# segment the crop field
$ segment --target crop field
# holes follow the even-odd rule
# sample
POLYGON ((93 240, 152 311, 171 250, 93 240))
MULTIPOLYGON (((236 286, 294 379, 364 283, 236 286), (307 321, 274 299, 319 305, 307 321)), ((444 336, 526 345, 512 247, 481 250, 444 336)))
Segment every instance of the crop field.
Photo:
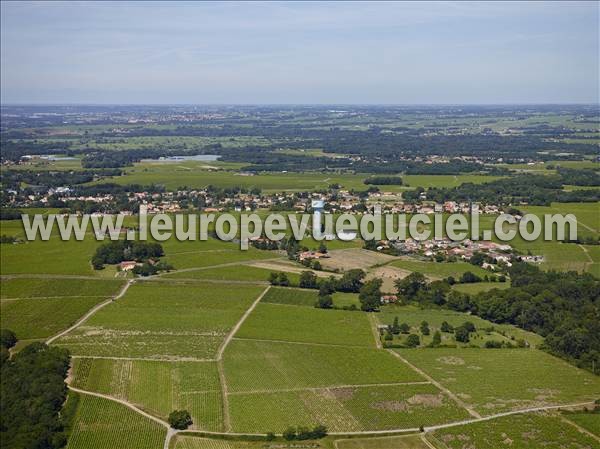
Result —
MULTIPOLYGON (((162 276, 166 278, 205 279, 218 280, 229 280, 255 282, 263 282, 267 283, 271 272, 276 270, 270 270, 263 268, 256 267, 244 264, 240 265, 189 271, 178 272, 176 271, 162 276)), ((299 281, 299 275, 292 273, 286 273, 291 284, 297 285, 299 281)))
POLYGON ((302 425, 311 427, 321 423, 334 432, 356 431, 370 429, 417 428, 421 425, 431 425, 436 423, 468 418, 467 412, 459 407, 432 385, 389 385, 385 386, 351 387, 251 394, 232 394, 229 399, 233 428, 241 432, 272 431, 279 432, 291 425, 302 425))
MULTIPOLYGON (((134 167, 125 170, 125 175, 100 181, 100 183, 111 182, 119 184, 139 184, 143 185, 160 184, 169 189, 176 189, 183 186, 191 188, 203 188, 210 184, 222 188, 239 186, 244 187, 258 187, 267 192, 280 191, 294 191, 315 190, 327 188, 330 184, 339 184, 346 189, 364 190, 366 185, 362 182, 370 175, 366 174, 306 173, 262 173, 248 176, 238 171, 221 170, 217 171, 206 169, 211 166, 218 167, 219 163, 207 162, 181 163, 163 162, 158 161, 137 163, 134 167)), ((496 176, 476 175, 408 175, 403 177, 406 185, 402 186, 392 185, 381 186, 382 190, 395 192, 418 187, 454 187, 466 182, 479 183, 488 182, 500 178, 496 176)))
POLYGON ((151 420, 122 405, 106 399, 84 395, 80 395, 80 399, 73 429, 66 448, 71 449, 113 449, 117 448, 138 449, 154 449, 162 447, 166 434, 166 428, 151 420))
POLYGON ((475 408, 481 415, 488 415, 510 410, 516 410, 553 404, 577 403, 596 400, 600 388, 600 379, 588 372, 578 369, 564 361, 538 350, 528 349, 450 349, 441 348, 422 350, 396 350, 402 356, 425 372, 475 408))
POLYGON ((76 355, 131 357, 146 357, 162 359, 204 359, 213 357, 225 334, 237 321, 263 289, 261 287, 241 284, 229 285, 205 284, 201 282, 179 283, 146 282, 133 285, 124 297, 101 310, 77 329, 61 338, 56 343, 69 349, 76 355))
POLYGON ((187 409, 192 416, 194 429, 218 431, 222 430, 222 405, 221 388, 215 362, 164 362, 139 360, 95 359, 75 358, 73 364, 72 385, 78 388, 105 394, 127 401, 152 414, 166 420, 171 411, 177 409, 187 409))
MULTIPOLYGON (((176 436, 174 449, 298 449, 299 443, 295 441, 275 441, 271 442, 261 441, 241 441, 235 440, 213 439, 204 438, 191 435, 184 435, 180 434, 176 436)), ((334 449, 331 439, 324 440, 316 440, 304 441, 302 444, 311 449, 320 449, 325 448, 330 449, 334 449)))
POLYGON ((337 440, 335 443, 338 449, 431 449, 428 445, 422 441, 420 436, 416 435, 408 435, 404 436, 379 437, 373 438, 357 438, 337 440))
POLYGON ((0 281, 1 290, 1 299, 20 298, 37 298, 60 297, 84 297, 88 296, 101 297, 108 297, 116 294, 123 285, 123 281, 115 280, 73 279, 67 279, 23 278, 13 278, 0 281))
POLYGON ((497 419, 461 426, 444 429, 434 432, 434 439, 428 437, 434 444, 451 449, 463 449, 467 447, 481 449, 496 449, 506 447, 517 449, 535 449, 539 448, 552 449, 593 449, 598 447, 598 442, 591 437, 579 431, 573 427, 561 421, 559 416, 544 414, 528 414, 524 415, 514 415, 497 419))
POLYGON ((239 330, 235 337, 250 339, 260 339, 312 343, 321 343, 354 346, 374 347, 374 340, 368 317, 366 313, 337 310, 329 310, 305 307, 294 307, 278 304, 258 304, 258 305, 239 330))
POLYGON ((596 412, 577 412, 569 413, 565 412, 562 416, 566 419, 577 424, 578 425, 597 436, 600 437, 600 413, 596 412))
POLYGON ((366 269, 373 266, 388 263, 391 261, 395 260, 395 257, 380 253, 359 248, 351 248, 353 249, 335 250, 329 252, 330 257, 321 259, 320 262, 324 269, 335 270, 339 270, 343 271, 353 269, 366 269))
POLYGON ((3 244, 0 253, 0 271, 1 275, 12 274, 65 274, 88 275, 98 275, 92 268, 90 260, 96 248, 100 243, 89 236, 82 241, 71 240, 67 241, 60 240, 57 236, 53 236, 47 241, 33 241, 20 244, 7 245, 3 244))
MULTIPOLYGON (((277 287, 272 287, 261 300, 261 303, 266 303, 314 307, 318 297, 318 290, 293 288, 277 287)), ((291 309, 289 312, 293 312, 291 309)))
POLYGON ((188 245, 187 251, 176 253, 172 253, 166 252, 166 256, 162 259, 166 262, 171 264, 177 269, 199 268, 222 264, 227 264, 254 260, 267 259, 277 257, 277 255, 266 251, 261 251, 251 248, 245 251, 234 248, 219 250, 202 250, 200 245, 193 247, 193 243, 188 245))
POLYGON ((421 382, 426 380, 386 351, 366 348, 340 347, 310 344, 302 344, 241 340, 234 338, 225 352, 224 365, 230 392, 242 392, 271 391, 302 388, 314 388, 351 385, 408 382, 421 382))
POLYGON ((102 297, 67 297, 63 298, 37 298, 0 300, 1 327, 12 330, 19 339, 35 339, 49 337, 70 326, 95 305, 107 299, 102 297))
POLYGON ((457 279, 464 273, 469 271, 481 277, 482 277, 491 273, 479 267, 465 262, 437 262, 421 261, 414 259, 402 259, 391 262, 392 266, 408 271, 421 273, 430 278, 435 279, 440 279, 452 276, 457 279))

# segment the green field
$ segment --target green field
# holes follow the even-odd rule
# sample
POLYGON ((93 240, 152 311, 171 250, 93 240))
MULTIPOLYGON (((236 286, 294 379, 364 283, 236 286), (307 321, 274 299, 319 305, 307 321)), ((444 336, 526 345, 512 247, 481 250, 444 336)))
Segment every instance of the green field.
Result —
POLYGON ((282 287, 272 287, 262 299, 261 303, 269 303, 287 305, 314 307, 318 297, 318 291, 309 289, 286 288, 282 287))
POLYGON ((166 428, 155 422, 142 416, 122 405, 109 400, 85 395, 81 395, 72 431, 66 449, 113 449, 117 448, 130 449, 156 449, 162 447, 166 434, 166 428))
POLYGON ((494 289, 506 289, 510 287, 510 283, 508 282, 482 282, 466 284, 456 284, 452 286, 453 289, 458 291, 462 293, 471 294, 476 294, 494 289))
POLYGON ((198 282, 184 283, 141 282, 132 286, 124 297, 101 310, 73 332, 59 339, 56 343, 69 349, 74 355, 132 357, 144 357, 162 359, 205 359, 213 357, 224 337, 263 289, 257 286, 240 284, 232 285, 221 285, 198 282))
POLYGON ((1 328, 13 330, 19 340, 28 339, 36 339, 49 337, 72 325, 92 307, 106 299, 101 297, 68 297, 64 298, 37 298, 0 301, 1 319, 1 328))
POLYGON ((596 400, 600 389, 600 379, 589 372, 578 369, 564 361, 538 350, 526 349, 447 349, 442 348, 422 350, 396 350, 400 354, 475 408, 481 415, 489 415, 505 411, 555 404, 577 403, 596 400))
POLYGON ((273 340, 296 342, 331 344, 354 346, 374 347, 373 333, 366 313, 337 310, 328 310, 305 307, 296 307, 277 304, 259 304, 244 323, 236 335, 237 338, 273 340))
POLYGON ((123 281, 115 280, 73 279, 19 278, 13 278, 0 281, 1 299, 20 298, 38 298, 61 297, 108 297, 116 294, 123 285, 123 281))
POLYGON ((371 429, 417 428, 421 425, 431 425, 442 422, 464 419, 468 417, 467 412, 459 407, 432 385, 391 385, 387 386, 356 387, 250 394, 232 394, 229 399, 233 428, 241 432, 272 431, 279 432, 291 425, 314 426, 322 423, 333 432, 357 431, 371 429))
POLYGON ((187 409, 192 416, 194 429, 221 431, 223 426, 221 388, 215 362, 163 362, 138 360, 90 359, 77 359, 73 360, 72 386, 82 389, 110 395, 118 399, 125 400, 154 415, 166 420, 170 412, 177 409, 187 409))
POLYGON ((437 262, 421 261, 413 259, 403 259, 391 262, 391 265, 407 271, 423 273, 422 274, 433 279, 440 279, 452 276, 458 279, 464 273, 469 271, 481 277, 488 275, 491 273, 479 267, 465 262, 437 262))
MULTIPOLYGON (((246 441, 218 439, 211 439, 190 435, 182 435, 180 434, 176 436, 174 449, 298 449, 298 442, 293 441, 291 442, 280 440, 271 442, 259 441, 246 441)), ((328 439, 324 440, 316 440, 304 441, 303 444, 312 449, 319 449, 324 448, 333 449, 332 441, 328 439)))
MULTIPOLYGON (((240 265, 189 271, 177 272, 177 271, 164 275, 163 278, 203 279, 220 280, 227 281, 231 280, 236 281, 261 282, 267 283, 269 278, 270 273, 277 270, 272 270, 240 264, 240 265)), ((285 273, 292 284, 297 285, 299 280, 299 275, 292 273, 285 273)))
POLYGON ((471 448, 484 449, 496 449, 507 447, 518 449, 592 449, 598 447, 598 442, 591 437, 578 431, 573 427, 561 421, 559 416, 542 414, 511 415, 503 418, 440 430, 434 433, 435 439, 430 440, 440 448, 459 449, 471 448))
POLYGON ((422 377, 397 360, 394 356, 384 351, 366 348, 337 347, 322 345, 266 342, 247 340, 238 340, 234 338, 225 352, 224 366, 230 392, 244 392, 271 391, 302 388, 330 387, 335 386, 369 384, 423 381, 422 377))
POLYGON ((600 437, 600 413, 596 411, 597 412, 582 412, 564 413, 562 416, 570 421, 575 423, 590 432, 599 437, 600 437))
POLYGON ((430 449, 430 447, 424 443, 419 435, 407 435, 405 436, 396 436, 367 438, 358 438, 338 440, 335 443, 337 449, 430 449))
MULTIPOLYGON (((267 192, 280 191, 296 191, 315 190, 327 188, 331 184, 339 184, 346 189, 366 190, 366 185, 362 182, 370 175, 364 174, 310 173, 261 173, 250 176, 242 176, 239 171, 209 170, 205 166, 219 166, 213 162, 176 164, 172 163, 145 162, 135 164, 133 168, 126 169, 124 176, 103 179, 100 183, 111 182, 119 184, 160 184, 171 190, 184 186, 191 188, 203 188, 210 184, 222 188, 239 186, 244 187, 258 187, 267 192)), ((403 177, 404 181, 410 188, 423 187, 450 187, 457 186, 465 182, 482 183, 498 179, 498 177, 481 175, 408 175, 403 177)), ((382 190, 395 192, 406 190, 407 186, 386 185, 381 187, 382 190)))

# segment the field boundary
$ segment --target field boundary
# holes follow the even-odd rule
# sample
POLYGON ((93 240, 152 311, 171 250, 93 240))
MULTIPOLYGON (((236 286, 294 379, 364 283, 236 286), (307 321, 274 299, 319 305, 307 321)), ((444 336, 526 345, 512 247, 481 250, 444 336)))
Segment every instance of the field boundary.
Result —
MULTIPOLYGON (((491 420, 508 416, 551 410, 570 409, 593 405, 593 400, 588 402, 546 406, 510 411, 478 418, 470 419, 432 426, 424 427, 422 431, 427 432, 469 424, 491 420)), ((166 427, 170 428, 168 423, 159 418, 145 412, 129 402, 107 395, 80 389, 67 385, 69 389, 78 393, 90 395, 117 402, 141 414, 166 427)), ((403 434, 421 432, 421 428, 407 428, 405 429, 373 430, 369 431, 341 432, 329 432, 328 434, 334 436, 353 436, 360 435, 367 436, 403 434)), ((192 430, 194 429, 178 430, 172 429, 172 436, 178 433, 197 434, 202 435, 248 437, 265 437, 266 433, 230 432, 222 432, 202 430, 192 430)))
POLYGON ((448 395, 452 399, 461 407, 465 409, 471 416, 478 419, 482 418, 480 414, 470 407, 463 401, 457 396, 422 370, 411 363, 399 354, 391 349, 387 351, 399 359, 423 377, 427 379, 440 390, 448 395))
POLYGON ((56 340, 61 337, 65 335, 75 329, 83 323, 98 311, 112 302, 117 300, 124 296, 127 291, 131 285, 136 281, 129 279, 117 294, 102 302, 98 304, 91 309, 78 320, 70 327, 51 337, 44 342, 49 345, 56 340))

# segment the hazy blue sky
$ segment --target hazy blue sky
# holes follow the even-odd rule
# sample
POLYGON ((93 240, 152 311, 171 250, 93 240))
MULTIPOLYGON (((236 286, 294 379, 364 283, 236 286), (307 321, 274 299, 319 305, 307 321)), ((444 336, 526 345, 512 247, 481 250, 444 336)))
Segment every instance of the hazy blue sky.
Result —
POLYGON ((1 98, 4 103, 436 103, 502 103, 599 102, 599 7, 597 2, 467 3, 337 3, 113 3, 1 2, 1 98))

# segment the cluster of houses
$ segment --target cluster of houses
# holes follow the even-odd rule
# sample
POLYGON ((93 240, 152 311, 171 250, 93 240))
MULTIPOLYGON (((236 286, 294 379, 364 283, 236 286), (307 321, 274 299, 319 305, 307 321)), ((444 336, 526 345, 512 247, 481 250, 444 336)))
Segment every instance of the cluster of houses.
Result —
MULTIPOLYGON (((494 260, 507 266, 511 266, 512 254, 513 249, 511 245, 498 243, 490 241, 475 241, 468 239, 460 241, 454 241, 447 239, 436 240, 432 239, 422 241, 408 238, 404 241, 393 241, 385 240, 379 241, 376 250, 381 251, 388 249, 392 249, 399 253, 409 255, 420 255, 426 257, 442 256, 444 259, 452 257, 469 262, 475 253, 482 253, 494 260)), ((490 263, 484 262, 481 268, 495 270, 495 265, 490 263)))

